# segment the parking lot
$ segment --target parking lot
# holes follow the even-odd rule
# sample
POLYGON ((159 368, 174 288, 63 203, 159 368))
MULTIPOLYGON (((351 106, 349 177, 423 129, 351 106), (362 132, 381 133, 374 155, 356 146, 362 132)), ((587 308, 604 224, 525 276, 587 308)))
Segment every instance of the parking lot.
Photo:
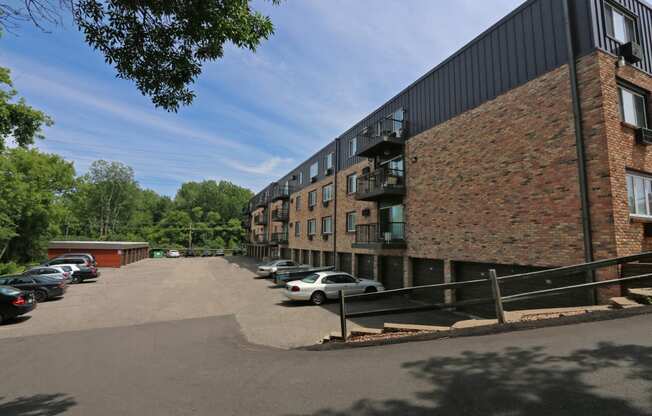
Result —
MULTIPOLYGON (((248 341, 255 344, 284 348, 315 344, 326 334, 339 329, 338 302, 331 302, 323 306, 287 302, 281 290, 269 280, 255 277, 255 264, 251 259, 243 257, 207 257, 209 258, 147 259, 118 269, 104 268, 98 280, 70 286, 64 298, 39 304, 35 311, 11 324, 0 326, 0 338, 136 325, 149 323, 229 315, 234 316, 248 341)), ((352 323, 368 326, 382 326, 383 317, 352 323)), ((419 317, 393 316, 391 322, 406 318, 413 322, 419 317)), ((456 317, 439 314, 437 318, 448 322, 456 317)))

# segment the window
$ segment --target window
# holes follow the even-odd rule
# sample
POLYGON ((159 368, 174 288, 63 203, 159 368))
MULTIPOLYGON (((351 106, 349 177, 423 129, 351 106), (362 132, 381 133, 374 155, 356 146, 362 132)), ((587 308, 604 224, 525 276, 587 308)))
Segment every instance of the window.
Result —
POLYGON ((327 202, 331 200, 332 198, 332 194, 333 186, 332 184, 328 184, 322 188, 322 200, 323 202, 327 202))
POLYGON ((301 224, 298 220, 296 223, 295 221, 295 235, 296 237, 300 237, 301 233, 301 224))
POLYGON ((620 9, 608 3, 605 3, 605 20, 607 35, 615 39, 621 43, 627 43, 631 41, 636 41, 636 29, 635 31, 636 24, 634 18, 620 9))
POLYGON ((648 176, 632 173, 627 173, 627 189, 629 210, 631 215, 639 216, 652 217, 652 176, 648 176))
POLYGON ((314 219, 309 219, 307 222, 308 235, 310 236, 314 236, 316 233, 316 220, 314 219))
POLYGON ((318 175, 319 164, 318 161, 317 161, 310 166, 310 178, 312 179, 317 177, 318 175))
POLYGON ((303 171, 300 171, 299 174, 299 184, 303 184, 303 171))
POLYGON ((646 101, 646 97, 642 94, 636 92, 623 86, 619 85, 618 87, 619 93, 619 102, 620 106, 621 120, 629 124, 639 127, 647 127, 646 101))
POLYGON ((322 218, 322 234, 326 235, 328 234, 332 234, 332 217, 328 216, 330 217, 326 217, 322 218))
POLYGON ((399 109, 392 114, 392 132, 397 134, 395 135, 399 135, 403 126, 404 114, 404 113, 403 109, 399 109))
POLYGON ((346 214, 346 228, 347 232, 355 232, 356 230, 356 212, 350 212, 346 214))
POLYGON ((348 153, 349 157, 354 157, 357 151, 357 138, 355 137, 349 141, 348 153))
POLYGON ((301 195, 297 195, 295 201, 295 207, 297 211, 300 210, 301 204, 301 195))
POLYGON ((328 153, 325 158, 325 170, 328 171, 328 170, 333 168, 333 153, 328 153))
POLYGON ((355 193, 357 189, 357 174, 353 173, 355 174, 348 175, 347 178, 347 193, 355 193))
POLYGON ((316 192, 315 190, 308 192, 308 206, 310 207, 314 207, 316 204, 316 192))

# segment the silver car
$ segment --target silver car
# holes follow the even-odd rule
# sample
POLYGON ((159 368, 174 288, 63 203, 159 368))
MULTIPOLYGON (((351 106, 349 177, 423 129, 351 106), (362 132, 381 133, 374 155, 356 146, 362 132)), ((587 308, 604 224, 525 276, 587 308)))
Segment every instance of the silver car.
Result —
POLYGON ((296 269, 302 267, 301 265, 291 260, 283 259, 275 260, 263 264, 258 267, 258 274, 261 276, 272 276, 278 272, 279 273, 284 271, 296 269))
POLYGON ((372 280, 356 278, 346 273, 340 272, 329 271, 314 273, 300 280, 288 282, 284 290, 285 296, 291 300, 300 301, 310 301, 314 304, 319 305, 325 303, 327 299, 337 299, 341 290, 347 295, 354 294, 377 292, 385 290, 384 286, 379 282, 372 280))
POLYGON ((28 276, 40 276, 52 278, 63 281, 69 284, 72 280, 72 271, 69 270, 67 271, 60 266, 39 266, 30 269, 24 272, 23 275, 28 276))

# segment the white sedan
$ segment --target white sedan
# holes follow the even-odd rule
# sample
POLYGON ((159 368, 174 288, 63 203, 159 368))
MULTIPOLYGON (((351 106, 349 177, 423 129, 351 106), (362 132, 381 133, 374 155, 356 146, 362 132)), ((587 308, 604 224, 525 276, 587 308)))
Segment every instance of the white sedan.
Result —
POLYGON ((301 280, 288 282, 284 290, 285 296, 291 300, 302 301, 310 301, 318 306, 325 303, 327 299, 337 299, 341 290, 348 295, 353 294, 377 292, 385 290, 382 284, 376 281, 365 279, 358 279, 346 273, 330 271, 311 274, 301 280))

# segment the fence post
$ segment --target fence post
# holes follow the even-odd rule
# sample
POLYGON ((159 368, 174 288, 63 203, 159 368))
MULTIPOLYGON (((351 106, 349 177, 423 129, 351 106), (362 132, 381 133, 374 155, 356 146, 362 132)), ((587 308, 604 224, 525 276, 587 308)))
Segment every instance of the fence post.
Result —
POLYGON ((495 303, 495 308, 498 321, 499 324, 504 324, 505 320, 504 311, 502 303, 502 299, 499 284, 497 278, 496 269, 490 269, 489 271, 491 284, 492 288, 492 293, 495 303))
POLYGON ((344 291, 340 289, 339 293, 340 297, 340 311, 339 309, 340 314, 341 334, 343 341, 345 341, 346 343, 347 337, 347 330, 346 319, 345 308, 344 291))

